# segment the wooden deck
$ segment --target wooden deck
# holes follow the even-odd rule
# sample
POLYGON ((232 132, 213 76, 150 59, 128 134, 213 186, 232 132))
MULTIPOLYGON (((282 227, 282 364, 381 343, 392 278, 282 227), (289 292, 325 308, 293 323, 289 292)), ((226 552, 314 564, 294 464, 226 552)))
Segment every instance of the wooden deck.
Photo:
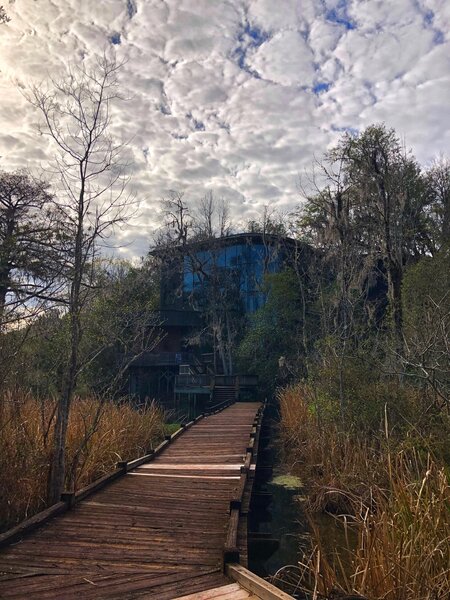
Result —
POLYGON ((72 510, 56 517, 0 552, 0 598, 44 600, 57 599, 148 599, 169 600, 180 597, 224 600, 256 597, 225 576, 223 570, 223 555, 230 518, 230 502, 238 490, 253 423, 259 405, 255 403, 237 403, 216 414, 204 418, 182 434, 151 462, 143 464, 79 503, 72 510))

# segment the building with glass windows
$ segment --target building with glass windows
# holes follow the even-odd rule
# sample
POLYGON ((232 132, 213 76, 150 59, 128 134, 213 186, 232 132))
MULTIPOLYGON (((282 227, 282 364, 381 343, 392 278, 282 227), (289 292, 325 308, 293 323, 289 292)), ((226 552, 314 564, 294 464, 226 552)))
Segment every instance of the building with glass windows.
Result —
POLYGON ((220 238, 214 238, 155 250, 153 254, 159 261, 161 266, 160 317, 164 334, 161 342, 154 351, 137 359, 130 369, 130 393, 138 396, 161 399, 167 404, 174 402, 175 407, 182 407, 191 415, 202 410, 209 403, 218 401, 226 396, 245 397, 250 395, 257 382, 245 374, 234 373, 231 360, 223 358, 225 344, 228 356, 231 351, 232 337, 230 332, 244 329, 249 315, 263 306, 267 294, 264 284, 265 275, 278 272, 301 252, 305 252, 306 247, 289 238, 259 233, 243 233, 220 238))

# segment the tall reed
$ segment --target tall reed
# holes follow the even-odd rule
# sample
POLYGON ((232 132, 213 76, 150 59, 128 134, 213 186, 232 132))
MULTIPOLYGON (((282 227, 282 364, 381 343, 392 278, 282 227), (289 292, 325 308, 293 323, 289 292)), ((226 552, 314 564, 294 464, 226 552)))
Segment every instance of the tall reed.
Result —
POLYGON ((281 435, 291 467, 305 480, 308 499, 306 507, 311 525, 312 549, 299 564, 296 577, 291 571, 277 574, 293 589, 302 589, 309 598, 344 598, 353 594, 373 600, 443 600, 450 597, 450 487, 446 467, 434 458, 403 439, 392 440, 387 426, 384 434, 363 439, 355 432, 345 432, 330 420, 321 420, 314 402, 313 390, 305 386, 296 386, 280 393, 281 413, 281 435), (314 511, 331 509, 336 514, 337 524, 345 531, 343 548, 331 548, 323 531, 314 520, 314 511))
MULTIPOLYGON (((47 503, 47 483, 51 459, 53 430, 56 404, 54 400, 41 400, 19 390, 6 392, 0 399, 0 531, 5 529, 45 507, 47 503)), ((67 441, 67 485, 71 488, 79 489, 102 475, 111 471, 119 460, 128 460, 141 455, 162 438, 164 431, 164 414, 154 403, 136 410, 128 403, 101 402, 95 398, 76 398, 73 403, 69 421, 67 441)))

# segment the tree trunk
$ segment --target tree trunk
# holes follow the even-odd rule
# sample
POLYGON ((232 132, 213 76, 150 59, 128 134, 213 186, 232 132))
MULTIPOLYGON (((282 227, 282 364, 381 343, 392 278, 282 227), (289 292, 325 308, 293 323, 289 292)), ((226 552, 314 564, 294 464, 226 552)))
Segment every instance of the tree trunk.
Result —
POLYGON ((399 266, 391 260, 388 265, 388 293, 391 315, 392 329, 394 340, 396 354, 402 354, 403 348, 403 318, 402 295, 402 279, 403 271, 401 266, 399 266))
POLYGON ((216 325, 215 330, 216 332, 217 348, 221 359, 224 375, 228 375, 228 370, 225 350, 223 341, 222 336, 220 321, 216 325))
POLYGON ((70 411, 73 394, 76 384, 78 364, 78 352, 80 333, 80 321, 78 312, 71 316, 71 346, 67 372, 58 406, 54 438, 54 447, 51 466, 49 484, 49 500, 50 504, 58 502, 64 489, 66 466, 66 442, 70 411))
POLYGON ((445 195, 444 204, 444 211, 442 229, 442 245, 450 245, 450 191, 445 195))
POLYGON ((227 333, 227 343, 228 365, 228 374, 231 375, 233 374, 233 370, 232 351, 233 344, 231 328, 230 327, 229 316, 227 313, 226 317, 227 333))
POLYGON ((6 303, 6 297, 8 292, 9 286, 9 280, 8 273, 5 269, 0 269, 0 328, 3 323, 3 319, 6 303))
POLYGON ((14 215, 9 212, 6 216, 5 238, 0 249, 1 262, 0 267, 0 327, 3 323, 3 320, 6 303, 6 298, 11 285, 10 277, 11 275, 11 256, 14 246, 13 235, 14 237, 15 222, 14 215))
POLYGON ((49 482, 49 500, 50 504, 58 502, 64 489, 66 465, 66 442, 71 404, 76 384, 78 368, 78 359, 81 330, 80 314, 81 302, 80 296, 83 273, 83 237, 84 215, 84 189, 83 164, 80 168, 82 184, 79 197, 77 230, 75 240, 73 277, 70 290, 69 316, 70 320, 70 350, 64 378, 62 392, 58 405, 57 418, 55 426, 54 447, 49 482))

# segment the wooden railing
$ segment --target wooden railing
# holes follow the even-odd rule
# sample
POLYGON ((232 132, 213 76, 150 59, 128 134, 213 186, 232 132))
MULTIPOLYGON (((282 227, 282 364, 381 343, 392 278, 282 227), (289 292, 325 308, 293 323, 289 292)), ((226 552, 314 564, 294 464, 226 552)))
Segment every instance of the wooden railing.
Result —
POLYGON ((177 388, 189 388, 200 387, 211 388, 214 384, 214 376, 207 374, 191 374, 187 375, 177 375, 175 379, 175 391, 177 391, 177 388))
POLYGON ((219 403, 213 406, 209 407, 206 414, 215 414, 221 411, 235 403, 235 401, 233 400, 226 400, 224 401, 219 403))
POLYGON ((193 353, 179 352, 163 352, 148 352, 143 354, 132 362, 132 366, 168 366, 184 364, 193 364, 195 361, 195 357, 193 353))
POLYGON ((256 376, 242 375, 221 375, 199 374, 177 375, 175 379, 175 388, 202 387, 227 386, 238 386, 242 387, 247 386, 256 386, 258 382, 258 378, 256 376))

